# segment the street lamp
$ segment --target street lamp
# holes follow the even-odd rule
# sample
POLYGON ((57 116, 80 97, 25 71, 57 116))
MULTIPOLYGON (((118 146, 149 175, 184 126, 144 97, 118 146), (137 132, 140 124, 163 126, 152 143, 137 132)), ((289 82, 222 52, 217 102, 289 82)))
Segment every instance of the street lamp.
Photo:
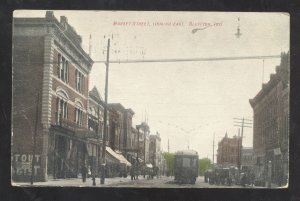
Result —
POLYGON ((195 34, 197 31, 202 30, 203 30, 209 27, 210 26, 203 26, 205 27, 197 28, 196 28, 192 30, 192 34, 195 34))

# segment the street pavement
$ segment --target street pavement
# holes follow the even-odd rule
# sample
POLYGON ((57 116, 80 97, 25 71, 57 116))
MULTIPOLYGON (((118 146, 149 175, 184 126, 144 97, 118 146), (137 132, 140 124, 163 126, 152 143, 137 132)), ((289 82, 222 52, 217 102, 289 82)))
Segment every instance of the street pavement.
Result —
MULTIPOLYGON (((48 186, 75 187, 122 187, 145 188, 245 188, 238 185, 227 186, 219 185, 211 185, 204 182, 204 177, 198 177, 195 184, 179 184, 174 181, 174 177, 169 177, 163 176, 159 178, 156 177, 152 179, 144 178, 140 175, 138 180, 131 180, 129 176, 125 178, 122 177, 108 178, 105 179, 105 184, 100 184, 100 180, 98 177, 96 180, 96 186, 92 185, 92 178, 87 178, 86 182, 82 182, 81 178, 63 179, 50 179, 46 182, 36 182, 32 185, 29 184, 31 183, 17 182, 11 184, 15 186, 39 186, 43 187, 48 186)), ((245 187, 248 188, 250 187, 245 187)))

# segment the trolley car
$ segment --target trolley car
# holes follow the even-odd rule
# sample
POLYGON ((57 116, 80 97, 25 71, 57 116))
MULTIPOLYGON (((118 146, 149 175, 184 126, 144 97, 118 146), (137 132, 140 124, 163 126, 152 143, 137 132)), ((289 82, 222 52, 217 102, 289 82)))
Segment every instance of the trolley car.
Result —
POLYGON ((197 152, 193 150, 184 150, 182 151, 177 151, 175 154, 174 167, 174 171, 175 181, 179 183, 186 183, 195 184, 196 179, 198 176, 198 161, 199 157, 197 152))

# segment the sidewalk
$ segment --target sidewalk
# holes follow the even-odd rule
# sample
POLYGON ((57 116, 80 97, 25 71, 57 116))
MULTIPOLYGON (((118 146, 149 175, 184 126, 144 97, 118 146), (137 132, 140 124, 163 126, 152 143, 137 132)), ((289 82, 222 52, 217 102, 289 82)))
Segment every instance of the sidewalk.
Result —
MULTIPOLYGON (((48 181, 46 182, 34 182, 33 186, 32 184, 31 186, 30 182, 12 182, 12 185, 15 186, 23 186, 21 187, 28 186, 26 187, 34 186, 36 187, 39 186, 43 187, 50 186, 56 187, 54 186, 62 187, 60 186, 69 187, 108 187, 108 185, 118 184, 120 183, 132 181, 129 175, 127 178, 119 177, 109 178, 105 178, 105 184, 100 184, 100 178, 96 178, 96 186, 93 186, 93 183, 92 178, 87 178, 85 183, 83 183, 81 178, 77 178, 57 179, 48 179, 48 181)), ((140 181, 141 180, 145 179, 143 177, 139 177, 140 181)))

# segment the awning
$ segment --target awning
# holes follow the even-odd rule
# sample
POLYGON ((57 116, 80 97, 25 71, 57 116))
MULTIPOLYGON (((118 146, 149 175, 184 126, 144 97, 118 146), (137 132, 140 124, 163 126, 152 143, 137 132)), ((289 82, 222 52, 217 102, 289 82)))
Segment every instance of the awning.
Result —
POLYGON ((281 152, 280 148, 276 148, 275 150, 274 148, 274 155, 280 155, 281 153, 281 152))
POLYGON ((150 163, 145 165, 147 166, 145 167, 149 168, 153 168, 153 165, 150 163))
POLYGON ((106 152, 114 158, 120 162, 118 163, 125 164, 127 166, 131 166, 131 164, 122 154, 118 153, 117 153, 110 148, 111 147, 106 147, 106 152))

